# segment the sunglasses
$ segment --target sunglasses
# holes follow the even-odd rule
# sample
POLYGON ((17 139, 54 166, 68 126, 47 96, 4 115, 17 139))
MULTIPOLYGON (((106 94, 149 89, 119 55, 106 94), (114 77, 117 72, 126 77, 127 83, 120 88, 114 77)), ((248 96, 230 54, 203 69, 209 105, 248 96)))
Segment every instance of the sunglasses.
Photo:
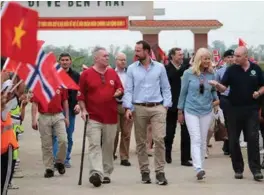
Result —
POLYGON ((199 89, 200 94, 204 94, 205 89, 204 82, 204 75, 201 75, 199 79, 200 82, 199 89))
POLYGON ((200 83, 199 88, 199 90, 200 94, 204 94, 204 90, 205 88, 203 83, 200 83))
POLYGON ((105 85, 105 76, 102 74, 100 74, 101 80, 103 85, 104 83, 105 85))

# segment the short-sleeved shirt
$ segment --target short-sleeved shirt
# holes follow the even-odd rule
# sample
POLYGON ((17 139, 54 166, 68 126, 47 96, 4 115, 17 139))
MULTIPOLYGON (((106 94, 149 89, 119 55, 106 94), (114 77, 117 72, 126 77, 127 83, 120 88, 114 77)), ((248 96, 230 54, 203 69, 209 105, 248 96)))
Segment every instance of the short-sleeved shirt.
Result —
POLYGON ((123 87, 120 79, 118 75, 114 69, 108 68, 104 74, 99 73, 93 68, 89 68, 82 73, 80 79, 80 91, 78 92, 77 99, 85 102, 86 109, 89 114, 90 119, 91 119, 104 124, 117 124, 117 102, 114 96, 117 89, 123 91, 123 87))
POLYGON ((228 96, 229 99, 232 106, 237 107, 241 107, 245 106, 250 107, 257 108, 259 107, 259 103, 258 99, 253 99, 253 94, 254 92, 260 90, 258 89, 264 85, 264 79, 261 68, 257 65, 253 63, 250 62, 250 66, 246 72, 240 65, 233 65, 228 68, 227 69, 223 77, 221 82, 224 86, 228 87, 229 85, 230 89, 230 92, 228 96))
POLYGON ((55 95, 52 99, 48 105, 49 106, 45 109, 35 96, 32 97, 31 102, 34 102, 38 104, 38 109, 39 113, 43 114, 47 114, 47 113, 51 114, 55 114, 63 112, 63 106, 62 106, 64 101, 67 100, 68 100, 68 91, 67 89, 59 88, 56 91, 55 95))

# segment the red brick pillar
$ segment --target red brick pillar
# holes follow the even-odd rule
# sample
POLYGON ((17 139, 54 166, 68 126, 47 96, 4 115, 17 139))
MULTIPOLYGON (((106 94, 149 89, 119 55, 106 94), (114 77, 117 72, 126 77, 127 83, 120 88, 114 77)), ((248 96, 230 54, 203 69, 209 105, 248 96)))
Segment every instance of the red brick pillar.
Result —
POLYGON ((200 48, 202 47, 207 48, 208 48, 208 33, 194 33, 194 50, 196 51, 200 48))
POLYGON ((156 34, 144 34, 143 32, 143 40, 148 42, 150 45, 152 47, 157 44, 159 43, 159 34, 158 33, 156 34))

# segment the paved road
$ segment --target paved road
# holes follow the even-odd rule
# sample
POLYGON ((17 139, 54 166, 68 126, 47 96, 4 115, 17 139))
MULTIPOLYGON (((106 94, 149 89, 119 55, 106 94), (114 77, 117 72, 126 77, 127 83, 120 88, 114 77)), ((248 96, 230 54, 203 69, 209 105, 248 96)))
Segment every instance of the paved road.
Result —
MULTIPOLYGON (((174 145, 173 158, 173 163, 166 166, 166 175, 169 182, 169 186, 158 186, 155 184, 144 185, 140 183, 140 175, 138 169, 137 159, 135 155, 135 145, 134 136, 132 136, 131 151, 131 167, 123 167, 119 165, 119 160, 115 160, 115 169, 112 178, 112 184, 104 185, 100 188, 95 188, 88 182, 87 156, 85 160, 83 179, 83 186, 77 186, 79 172, 80 158, 82 139, 83 123, 79 117, 77 117, 76 131, 74 135, 75 143, 72 158, 73 167, 67 170, 64 176, 57 175, 53 178, 49 179, 43 178, 44 170, 41 157, 40 139, 39 133, 31 129, 30 124, 30 114, 29 117, 25 122, 25 131, 20 142, 21 148, 21 163, 25 176, 23 179, 15 179, 15 183, 20 186, 20 190, 10 190, 9 195, 40 195, 57 194, 70 195, 74 194, 81 195, 93 194, 100 195, 149 195, 147 194, 156 195, 164 194, 169 195, 192 195, 197 193, 207 195, 224 195, 228 194, 237 195, 259 195, 264 193, 264 182, 259 183, 254 181, 247 167, 245 169, 245 179, 241 180, 237 180, 233 179, 233 174, 229 157, 222 156, 221 148, 221 143, 214 143, 210 153, 209 159, 206 160, 206 166, 207 178, 201 182, 197 182, 193 168, 185 167, 180 166, 179 139, 179 129, 177 129, 176 141, 174 145)), ((151 157, 149 162, 153 163, 153 158, 151 157)), ((152 177, 154 182, 154 172, 152 172, 152 177)))

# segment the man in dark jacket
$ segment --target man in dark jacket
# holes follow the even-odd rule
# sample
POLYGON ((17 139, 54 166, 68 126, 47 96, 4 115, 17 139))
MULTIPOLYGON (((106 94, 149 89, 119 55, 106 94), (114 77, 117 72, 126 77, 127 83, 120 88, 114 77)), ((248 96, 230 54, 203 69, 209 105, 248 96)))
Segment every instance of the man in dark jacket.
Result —
MULTIPOLYGON (((171 88, 172 99, 173 105, 168 109, 166 121, 166 135, 165 139, 166 155, 166 162, 171 164, 172 160, 171 155, 172 147, 176 129, 178 112, 177 108, 178 100, 180 94, 181 86, 181 78, 183 74, 184 71, 190 67, 189 63, 185 64, 183 64, 183 53, 181 49, 179 48, 172 48, 169 53, 169 60, 170 60, 166 68, 167 73, 169 81, 171 88)), ((182 124, 184 125, 181 125, 181 165, 186 166, 192 166, 192 163, 190 161, 190 139, 186 124, 182 124)))
MULTIPOLYGON (((78 104, 77 97, 77 90, 68 89, 68 93, 69 113, 69 126, 67 129, 67 133, 68 145, 67 154, 65 162, 65 166, 66 168, 70 168, 71 166, 70 161, 70 157, 72 149, 73 143, 73 134, 75 126, 75 116, 80 113, 80 108, 78 104)), ((79 83, 80 74, 72 69, 71 66, 72 64, 72 60, 70 54, 66 53, 61 53, 59 57, 59 62, 61 66, 68 74, 76 84, 80 84, 79 83)), ((57 140, 55 136, 54 138, 54 144, 53 151, 55 157, 57 153, 57 140)))

